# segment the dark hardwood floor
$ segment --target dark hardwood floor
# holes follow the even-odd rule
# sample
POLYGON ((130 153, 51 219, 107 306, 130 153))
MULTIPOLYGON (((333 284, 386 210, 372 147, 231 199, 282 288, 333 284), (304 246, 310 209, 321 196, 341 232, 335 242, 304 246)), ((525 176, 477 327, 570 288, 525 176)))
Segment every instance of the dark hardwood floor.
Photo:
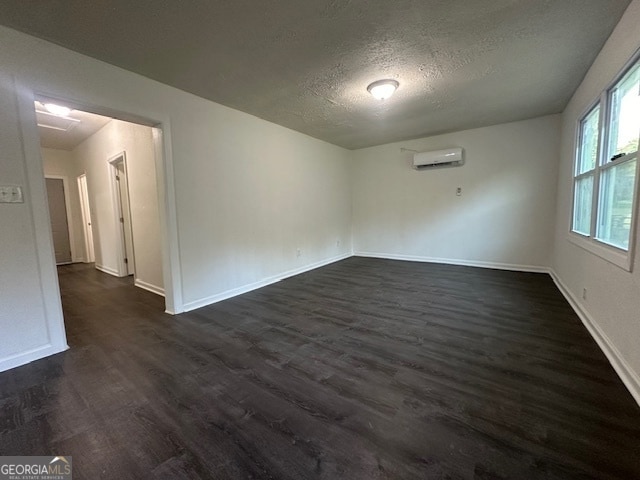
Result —
POLYGON ((85 265, 62 266, 59 271, 70 351, 0 374, 0 453, 4 455, 71 455, 77 479, 484 479, 640 479, 640 410, 588 333, 547 275, 361 258, 352 258, 175 318, 162 313, 164 299, 85 265))

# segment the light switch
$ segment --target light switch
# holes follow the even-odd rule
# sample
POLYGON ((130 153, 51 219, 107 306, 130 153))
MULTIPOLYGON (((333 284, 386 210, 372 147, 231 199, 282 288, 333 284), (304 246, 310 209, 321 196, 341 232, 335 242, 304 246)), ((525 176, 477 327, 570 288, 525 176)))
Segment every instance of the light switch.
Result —
POLYGON ((463 195, 462 194, 462 189, 461 187, 457 187, 456 191, 456 195, 459 196, 463 195))
POLYGON ((18 186, 0 186, 0 203, 23 203, 23 198, 22 187, 18 186))

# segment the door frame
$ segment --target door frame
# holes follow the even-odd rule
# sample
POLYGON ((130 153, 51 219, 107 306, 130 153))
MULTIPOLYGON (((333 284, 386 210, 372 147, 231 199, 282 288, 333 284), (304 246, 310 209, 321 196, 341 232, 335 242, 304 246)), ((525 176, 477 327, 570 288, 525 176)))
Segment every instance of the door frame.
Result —
POLYGON ((71 262, 58 264, 61 265, 79 262, 77 255, 75 244, 73 220, 71 212, 69 185, 68 176, 53 174, 45 174, 43 178, 62 180, 63 184, 65 203, 65 208, 67 220, 67 226, 70 246, 71 262))
POLYGON ((169 113, 156 110, 142 109, 132 111, 120 110, 126 104, 120 103, 115 108, 105 104, 105 98, 100 97, 95 104, 85 95, 84 100, 75 100, 61 87, 52 89, 42 83, 34 86, 21 84, 20 95, 16 97, 19 111, 26 161, 34 169, 28 169, 29 197, 38 208, 34 209, 34 226, 38 243, 38 249, 42 251, 40 266, 43 275, 41 279, 43 291, 50 292, 46 299, 48 308, 53 312, 50 319, 52 329, 64 336, 64 329, 58 280, 53 257, 50 227, 47 215, 39 215, 38 210, 46 205, 42 160, 40 152, 40 142, 34 106, 34 101, 47 101, 64 104, 68 107, 147 126, 152 127, 156 172, 156 179, 160 219, 164 287, 165 295, 165 312, 172 315, 184 312, 182 285, 182 272, 179 249, 175 179, 173 162, 171 121, 169 113))
POLYGON ((135 257, 134 237, 131 219, 131 208, 129 192, 128 171, 127 164, 126 151, 122 151, 117 154, 110 156, 107 160, 107 166, 109 170, 109 175, 114 216, 115 231, 119 240, 121 240, 116 242, 118 246, 116 250, 117 254, 118 272, 118 277, 125 277, 129 275, 129 268, 128 261, 132 261, 134 279, 136 274, 135 257), (117 164, 122 162, 126 177, 125 194, 127 198, 127 204, 130 208, 127 216, 124 215, 120 189, 116 177, 118 175, 117 164), (124 218, 127 219, 129 231, 131 232, 132 242, 132 252, 128 255, 126 244, 126 237, 123 228, 124 218), (129 255, 134 258, 128 258, 129 255))
POLYGON ((78 185, 78 191, 80 202, 80 206, 83 225, 83 229, 85 249, 85 255, 83 259, 84 263, 91 263, 95 262, 95 247, 93 237, 93 221, 91 217, 91 209, 89 201, 87 176, 86 172, 77 176, 76 180, 78 185), (84 182, 84 189, 79 185, 84 182), (89 236, 89 226, 92 230, 89 236))

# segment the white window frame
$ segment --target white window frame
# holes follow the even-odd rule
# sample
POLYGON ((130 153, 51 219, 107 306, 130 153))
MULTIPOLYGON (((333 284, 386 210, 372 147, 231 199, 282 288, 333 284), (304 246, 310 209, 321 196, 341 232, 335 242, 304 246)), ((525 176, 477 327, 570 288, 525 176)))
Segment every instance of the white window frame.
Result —
POLYGON ((602 172, 632 160, 634 154, 628 154, 613 162, 603 160, 609 139, 610 111, 609 99, 611 91, 633 66, 640 62, 640 50, 638 50, 602 92, 596 101, 592 102, 579 116, 575 132, 574 157, 572 176, 571 203, 572 207, 569 222, 569 241, 586 250, 627 271, 632 272, 635 250, 640 190, 640 159, 636 153, 636 166, 635 181, 632 205, 629 245, 628 250, 617 247, 596 238, 600 199, 600 180, 602 172), (597 150, 597 157, 595 169, 587 172, 577 173, 582 142, 582 122, 598 105, 600 107, 598 128, 599 132, 597 150), (591 216, 590 234, 586 235, 573 230, 575 208, 576 180, 591 174, 592 171, 594 176, 591 216))

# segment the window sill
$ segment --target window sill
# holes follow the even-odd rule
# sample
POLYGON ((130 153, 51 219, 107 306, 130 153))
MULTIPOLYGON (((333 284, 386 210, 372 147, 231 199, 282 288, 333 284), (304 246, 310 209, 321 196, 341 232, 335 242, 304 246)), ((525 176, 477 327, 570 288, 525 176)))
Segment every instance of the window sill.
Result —
POLYGON ((632 272, 632 253, 623 251, 594 239, 579 234, 574 232, 570 232, 567 238, 570 242, 583 249, 628 272, 632 272))

